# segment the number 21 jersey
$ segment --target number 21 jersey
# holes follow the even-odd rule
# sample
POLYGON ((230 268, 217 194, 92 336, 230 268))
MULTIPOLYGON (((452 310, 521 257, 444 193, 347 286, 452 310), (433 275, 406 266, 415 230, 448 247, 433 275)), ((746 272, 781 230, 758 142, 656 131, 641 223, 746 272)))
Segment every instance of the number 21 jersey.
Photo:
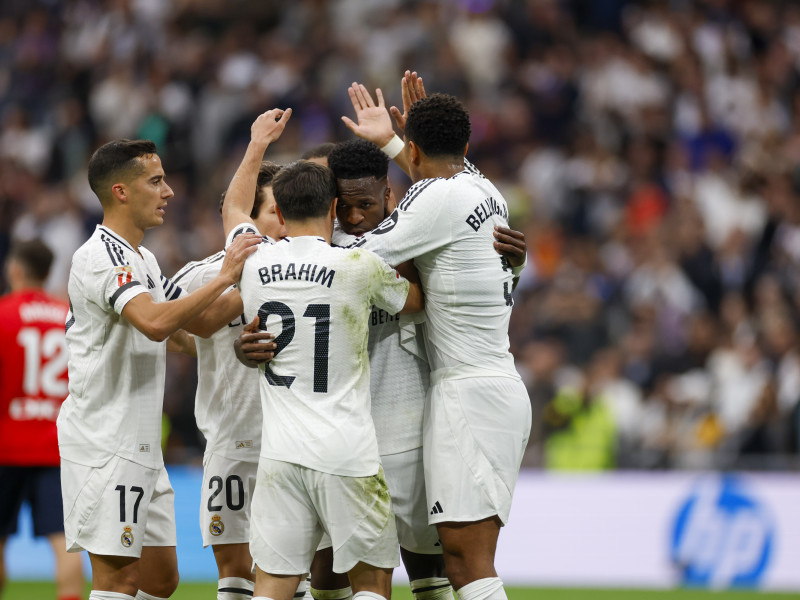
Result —
POLYGON ((367 348, 369 316, 373 303, 393 315, 401 310, 408 294, 409 284, 373 253, 360 249, 332 248, 324 239, 315 237, 285 238, 273 245, 264 244, 245 262, 240 287, 246 320, 259 316, 261 327, 276 334, 277 352, 272 361, 259 372, 263 414, 262 457, 294 463, 319 471, 343 476, 360 477, 374 475, 380 466, 374 427, 370 412, 370 380, 367 348))

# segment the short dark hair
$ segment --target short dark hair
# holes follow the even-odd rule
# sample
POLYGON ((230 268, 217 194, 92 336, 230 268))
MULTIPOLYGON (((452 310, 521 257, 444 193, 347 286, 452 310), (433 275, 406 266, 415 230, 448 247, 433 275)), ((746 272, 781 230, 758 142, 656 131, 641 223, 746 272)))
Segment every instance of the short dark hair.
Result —
MULTIPOLYGON (((278 164, 267 161, 263 161, 260 166, 257 179, 257 183, 253 207, 250 214, 250 218, 254 219, 258 217, 261 208, 266 199, 262 191, 263 186, 270 186, 276 174, 282 167, 278 164)), ((226 195, 226 191, 223 191, 220 198, 219 205, 219 212, 221 213, 226 195)))
POLYGON ((50 248, 37 238, 31 240, 14 242, 9 250, 8 259, 17 261, 24 269, 27 276, 35 281, 42 282, 47 279, 54 257, 53 253, 50 248))
POLYGON ((388 173, 389 159, 375 144, 362 139, 355 139, 338 144, 328 158, 328 165, 337 179, 358 179, 372 176, 378 179, 386 177, 388 173))
POLYGON ((143 172, 144 166, 137 158, 158 153, 156 146, 151 140, 137 140, 122 139, 109 142, 97 149, 90 158, 88 165, 88 178, 91 189, 103 203, 107 192, 104 188, 112 177, 120 176, 125 170, 137 174, 143 172))
POLYGON ((286 219, 300 221, 311 218, 323 217, 329 210, 337 192, 335 179, 330 169, 322 165, 304 160, 300 160, 282 168, 273 181, 273 191, 278 208, 286 219))
POLYGON ((412 141, 420 147, 425 154, 431 157, 454 156, 463 156, 469 139, 471 130, 468 111, 458 99, 449 95, 436 93, 415 102, 409 110, 404 132, 407 140, 412 141))
POLYGON ((302 154, 301 157, 304 160, 308 160, 314 158, 327 158, 336 147, 335 143, 328 142, 317 145, 311 148, 302 154))

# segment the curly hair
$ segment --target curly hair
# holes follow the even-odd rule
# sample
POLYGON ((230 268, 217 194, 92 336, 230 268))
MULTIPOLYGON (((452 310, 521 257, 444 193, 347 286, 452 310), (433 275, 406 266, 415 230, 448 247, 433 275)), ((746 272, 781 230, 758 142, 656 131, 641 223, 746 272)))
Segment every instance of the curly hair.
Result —
POLYGON ((454 156, 463 156, 467 144, 470 136, 470 125, 469 114, 461 102, 453 96, 437 93, 417 101, 410 108, 405 127, 405 137, 419 146, 425 154, 431 157, 454 156))
POLYGON ((374 144, 362 139, 355 139, 338 144, 328 157, 329 168, 333 171, 334 175, 337 179, 358 179, 372 176, 379 179, 387 176, 388 172, 389 158, 374 144))

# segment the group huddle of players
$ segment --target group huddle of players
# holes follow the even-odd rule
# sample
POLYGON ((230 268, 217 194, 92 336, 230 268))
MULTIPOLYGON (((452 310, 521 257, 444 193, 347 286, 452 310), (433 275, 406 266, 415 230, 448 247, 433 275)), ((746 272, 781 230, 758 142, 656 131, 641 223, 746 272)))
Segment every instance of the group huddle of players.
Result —
POLYGON ((403 110, 386 109, 379 89, 376 103, 363 85, 349 88, 357 119, 342 118, 359 139, 338 144, 326 155, 281 167, 262 160, 267 147, 279 139, 292 110, 268 110, 253 122, 250 145, 220 204, 227 247, 166 279, 152 254, 139 245, 146 229, 161 224, 171 192, 153 143, 118 139, 98 149, 89 163, 89 180, 104 209, 104 222, 75 254, 70 275, 66 337, 69 350, 69 393, 57 420, 67 550, 88 550, 93 565, 93 599, 168 598, 178 584, 173 494, 159 449, 166 349, 197 353, 198 375, 195 415, 206 440, 200 521, 204 544, 212 546, 219 571, 218 599, 288 599, 308 594, 319 600, 390 598, 392 573, 401 555, 417 600, 476 599, 507 597, 493 565, 499 528, 507 522, 515 483, 530 427, 530 402, 510 356, 507 334, 514 282, 525 261, 524 239, 507 228, 508 209, 500 192, 465 159, 470 130, 468 113, 454 97, 425 93, 421 78, 407 71, 402 80, 403 110), (410 176, 413 184, 398 204, 386 175, 391 158, 410 176))

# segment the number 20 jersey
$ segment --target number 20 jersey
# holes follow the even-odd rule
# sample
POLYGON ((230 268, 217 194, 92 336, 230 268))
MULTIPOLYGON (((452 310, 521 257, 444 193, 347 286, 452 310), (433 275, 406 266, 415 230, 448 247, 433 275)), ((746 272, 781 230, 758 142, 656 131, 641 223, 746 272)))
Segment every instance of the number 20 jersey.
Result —
POLYGON ((493 225, 508 226, 508 209, 505 201, 495 186, 465 159, 465 169, 449 178, 423 179, 412 186, 392 214, 375 229, 363 236, 357 245, 372 250, 392 266, 413 258, 422 282, 426 305, 425 339, 431 370, 459 367, 463 370, 487 370, 518 377, 509 349, 508 328, 512 305, 511 293, 513 276, 509 264, 494 250, 493 225))
POLYGON ((245 262, 240 287, 246 320, 250 321, 257 313, 262 328, 275 333, 278 350, 272 361, 259 369, 263 419, 261 456, 340 476, 361 477, 375 475, 380 467, 375 431, 370 411, 370 376, 367 349, 369 316, 373 303, 393 315, 401 310, 408 294, 409 284, 374 254, 365 250, 333 248, 321 237, 285 238, 273 245, 264 244, 245 262))

